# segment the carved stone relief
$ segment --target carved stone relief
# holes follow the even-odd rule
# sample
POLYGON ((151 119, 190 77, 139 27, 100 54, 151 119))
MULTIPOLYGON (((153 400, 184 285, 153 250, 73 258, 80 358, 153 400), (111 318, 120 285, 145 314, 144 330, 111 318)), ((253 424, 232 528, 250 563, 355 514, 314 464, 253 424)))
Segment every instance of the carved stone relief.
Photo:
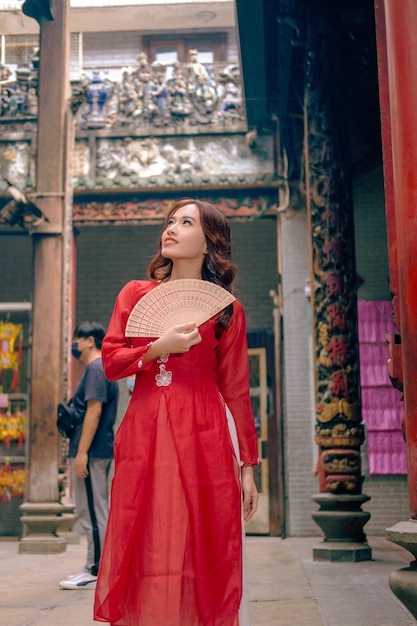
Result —
POLYGON ((111 187, 116 186, 127 187, 156 185, 157 186, 193 184, 236 184, 240 182, 254 183, 273 179, 272 141, 270 136, 262 136, 251 149, 247 146, 245 135, 227 135, 160 138, 155 137, 133 138, 97 138, 95 160, 91 156, 92 149, 88 143, 77 141, 73 170, 73 187, 111 187))
MULTIPOLYGON (((208 66, 198 63, 198 50, 190 50, 189 62, 168 66, 157 63, 149 63, 145 53, 139 54, 137 66, 122 68, 120 81, 112 81, 105 75, 94 69, 91 75, 83 74, 78 81, 72 81, 71 109, 76 118, 76 131, 106 129, 123 129, 127 132, 141 130, 147 134, 152 134, 152 129, 179 129, 183 132, 200 126, 204 127, 242 131, 246 129, 246 119, 243 100, 240 69, 237 64, 216 64, 208 66)), ((0 65, 0 122, 36 118, 38 111, 38 81, 39 53, 37 49, 27 60, 18 67, 14 77, 12 70, 6 65, 0 65)))
POLYGON ((112 81, 95 70, 91 76, 83 75, 79 81, 73 84, 72 108, 77 116, 77 124, 80 129, 112 128, 123 127, 133 129, 150 127, 191 127, 201 125, 245 128, 245 115, 243 103, 240 70, 238 65, 219 65, 207 67, 198 62, 198 50, 190 50, 189 63, 176 62, 172 67, 155 62, 150 64, 145 53, 140 53, 137 66, 122 69, 121 81, 112 81))

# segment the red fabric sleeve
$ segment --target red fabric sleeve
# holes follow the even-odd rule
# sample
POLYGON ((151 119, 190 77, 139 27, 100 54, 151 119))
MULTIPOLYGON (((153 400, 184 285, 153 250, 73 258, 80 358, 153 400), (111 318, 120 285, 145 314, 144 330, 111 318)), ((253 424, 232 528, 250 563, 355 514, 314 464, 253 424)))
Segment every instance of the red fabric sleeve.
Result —
POLYGON ((122 288, 117 298, 107 332, 102 345, 102 358, 105 375, 110 380, 114 380, 132 375, 152 367, 153 361, 143 364, 142 359, 149 348, 150 338, 133 338, 125 337, 125 330, 128 318, 133 308, 138 301, 149 289, 149 283, 138 281, 131 281, 122 288))
POLYGON ((257 438, 249 392, 249 373, 247 347, 246 322, 243 306, 236 300, 233 304, 234 311, 227 328, 220 339, 218 349, 218 383, 220 391, 233 416, 236 426, 239 444, 242 465, 257 465, 259 461, 257 438))

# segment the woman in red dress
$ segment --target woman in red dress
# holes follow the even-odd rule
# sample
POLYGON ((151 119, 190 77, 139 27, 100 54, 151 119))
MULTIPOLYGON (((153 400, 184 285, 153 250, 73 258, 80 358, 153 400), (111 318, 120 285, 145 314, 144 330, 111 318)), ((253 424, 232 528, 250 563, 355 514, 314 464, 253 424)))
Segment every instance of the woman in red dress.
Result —
POLYGON ((97 621, 109 622, 115 626, 246 626, 247 620, 239 610, 242 596, 242 517, 247 522, 256 511, 258 500, 252 466, 258 463, 257 441, 249 393, 246 323, 242 306, 237 300, 198 328, 195 323, 176 325, 158 339, 124 337, 129 313, 143 296, 162 282, 189 278, 211 281, 231 291, 236 268, 231 261, 230 229, 227 220, 213 205, 197 200, 184 200, 176 203, 169 213, 159 243, 159 251, 150 264, 148 281, 130 281, 119 293, 102 348, 104 370, 110 380, 136 375, 135 387, 122 423, 117 433, 115 448, 115 473, 112 485, 111 507, 96 589, 94 616, 97 621), (239 459, 233 448, 233 430, 237 438, 239 459))

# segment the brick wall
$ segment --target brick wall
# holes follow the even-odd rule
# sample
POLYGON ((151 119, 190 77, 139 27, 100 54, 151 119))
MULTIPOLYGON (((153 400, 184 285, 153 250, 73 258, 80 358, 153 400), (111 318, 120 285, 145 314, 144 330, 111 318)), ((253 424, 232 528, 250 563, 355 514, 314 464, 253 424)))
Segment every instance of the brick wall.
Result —
POLYGON ((16 233, 0 234, 0 302, 12 302, 31 301, 32 287, 32 240, 26 233, 16 230, 16 233))
POLYGON ((22 533, 22 525, 20 521, 21 512, 19 508, 23 501, 22 498, 12 498, 10 503, 0 503, 0 537, 20 537, 22 533))
POLYGON ((387 248, 387 241, 384 190, 383 186, 382 169, 378 168, 367 174, 355 182, 353 193, 355 212, 355 240, 357 273, 365 281, 358 291, 358 299, 365 300, 379 300, 390 299, 389 276, 387 248))
POLYGON ((312 346, 309 304, 304 291, 309 274, 309 263, 307 229, 305 212, 288 213, 282 217, 282 229, 281 248, 283 264, 283 315, 284 337, 284 367, 285 375, 283 383, 284 401, 284 416, 286 516, 286 534, 290 536, 318 534, 318 528, 310 515, 317 508, 311 501, 311 496, 318 491, 317 482, 310 473, 316 460, 317 447, 314 443, 314 426, 315 422, 311 354, 312 346))
POLYGON ((366 477, 363 487, 363 493, 371 497, 371 500, 362 507, 365 510, 371 512, 371 517, 364 529, 367 535, 375 535, 384 534, 384 530, 402 521, 410 519, 407 482, 405 476, 391 475, 389 476, 378 476, 366 477))

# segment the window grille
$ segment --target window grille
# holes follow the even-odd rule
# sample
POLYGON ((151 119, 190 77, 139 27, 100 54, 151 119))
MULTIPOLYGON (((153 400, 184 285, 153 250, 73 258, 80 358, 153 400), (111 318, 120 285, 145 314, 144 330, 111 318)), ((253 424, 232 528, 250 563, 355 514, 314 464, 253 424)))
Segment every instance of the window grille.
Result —
POLYGON ((24 63, 28 63, 36 48, 39 47, 39 35, 34 34, 32 35, 5 35, 5 55, 4 64, 11 66, 17 66, 24 63))
POLYGON ((71 33, 70 38, 70 80, 78 80, 82 72, 82 52, 80 49, 80 45, 82 45, 82 33, 71 33))
POLYGON ((83 70, 88 71, 95 69, 104 71, 127 66, 137 65, 139 53, 141 52, 140 40, 140 36, 137 31, 127 31, 117 32, 99 32, 83 33, 83 55, 82 64, 83 70))

